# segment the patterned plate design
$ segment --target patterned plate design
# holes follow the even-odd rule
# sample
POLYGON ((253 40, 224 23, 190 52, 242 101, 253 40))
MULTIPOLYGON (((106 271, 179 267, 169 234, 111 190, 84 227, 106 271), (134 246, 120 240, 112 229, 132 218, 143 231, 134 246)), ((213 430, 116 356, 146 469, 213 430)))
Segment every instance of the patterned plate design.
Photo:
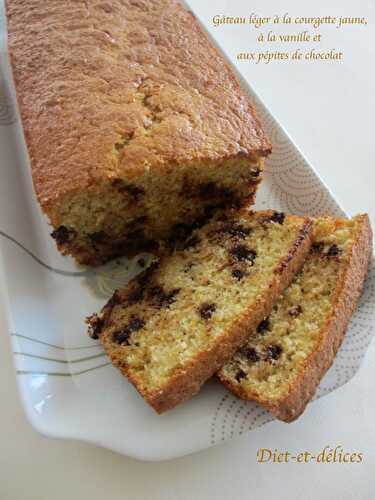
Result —
MULTIPOLYGON (((100 346, 85 336, 84 317, 100 308, 113 291, 141 271, 139 256, 131 260, 121 259, 95 270, 78 267, 71 259, 59 256, 49 235, 50 229, 35 200, 29 172, 29 166, 6 55, 3 9, 0 1, 0 283, 5 298, 19 389, 26 413, 33 427, 48 436, 85 440, 140 459, 163 460, 196 451, 245 433, 272 420, 271 415, 255 404, 238 400, 215 380, 209 381, 198 395, 186 404, 163 416, 158 416, 144 403, 130 384, 112 367, 100 346)), ((342 209, 291 140, 246 83, 242 82, 252 97, 273 144, 273 153, 266 166, 267 172, 257 199, 256 208, 271 208, 297 214, 322 214, 343 215, 342 209)), ((373 335, 375 312, 375 268, 372 264, 361 301, 335 362, 321 383, 316 397, 321 397, 350 380, 358 369, 373 335)), ((153 257, 141 255, 148 262, 153 257)))

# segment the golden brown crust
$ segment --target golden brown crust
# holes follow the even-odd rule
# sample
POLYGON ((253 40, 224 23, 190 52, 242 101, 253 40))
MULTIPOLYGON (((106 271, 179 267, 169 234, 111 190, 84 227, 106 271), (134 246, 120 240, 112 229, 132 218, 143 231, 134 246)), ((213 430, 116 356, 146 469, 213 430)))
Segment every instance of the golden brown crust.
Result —
POLYGON ((125 173, 136 178, 152 168, 156 174, 169 166, 201 161, 220 161, 230 158, 266 156, 271 149, 249 99, 231 70, 204 33, 193 15, 174 0, 123 0, 83 2, 54 0, 25 0, 7 0, 9 48, 20 109, 31 162, 34 185, 42 208, 50 215, 57 200, 66 193, 97 188, 103 182, 125 173))
POLYGON ((302 265, 310 249, 312 238, 312 223, 307 217, 303 226, 287 259, 283 259, 280 263, 279 268, 268 288, 258 300, 255 306, 248 309, 231 328, 218 338, 216 343, 211 349, 202 352, 186 366, 175 375, 162 390, 151 392, 143 385, 142 380, 137 379, 127 367, 121 363, 121 359, 113 358, 112 341, 104 335, 101 340, 108 355, 112 358, 113 362, 134 385, 140 393, 158 413, 163 413, 188 399, 198 392, 203 383, 215 373, 225 362, 229 360, 240 346, 245 342, 249 335, 249 323, 255 328, 263 318, 269 314, 280 294, 289 284, 302 265))
MULTIPOLYGON (((277 418, 286 422, 291 422, 301 415, 314 395, 322 377, 330 367, 344 338, 348 324, 354 311, 362 290, 372 252, 372 232, 368 216, 361 214, 362 226, 357 239, 353 246, 346 266, 342 269, 336 289, 332 313, 321 330, 321 340, 315 351, 306 359, 303 372, 290 386, 288 393, 284 399, 273 402, 254 393, 249 396, 248 392, 238 384, 234 384, 227 378, 219 373, 219 380, 235 394, 242 399, 255 401, 267 408, 277 418)), ((249 330, 253 330, 253 324, 249 330)))

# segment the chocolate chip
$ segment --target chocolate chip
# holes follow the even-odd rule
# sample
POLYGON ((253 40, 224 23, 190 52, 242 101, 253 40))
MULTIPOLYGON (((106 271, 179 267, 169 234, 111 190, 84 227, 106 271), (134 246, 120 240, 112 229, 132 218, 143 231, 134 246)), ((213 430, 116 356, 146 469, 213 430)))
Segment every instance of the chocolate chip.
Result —
POLYGON ((282 351, 282 350, 281 346, 277 345, 268 345, 266 349, 266 360, 268 361, 272 361, 277 360, 280 358, 282 351))
POLYGON ((130 320, 128 325, 128 329, 131 331, 137 331, 144 327, 145 323, 146 322, 142 319, 136 316, 132 316, 130 320))
POLYGON ((52 238, 54 238, 58 244, 64 244, 70 242, 76 238, 77 234, 77 233, 74 229, 61 225, 61 226, 54 230, 51 234, 52 238))
POLYGON ((288 313, 290 316, 295 318, 299 316, 302 312, 302 307, 299 305, 297 305, 290 308, 289 307, 288 313))
POLYGON ((132 316, 130 319, 128 324, 123 328, 113 333, 113 341, 119 344, 131 345, 129 341, 131 334, 143 328, 145 324, 144 320, 136 316, 132 316))
POLYGON ((234 195, 232 190, 226 187, 220 186, 214 182, 207 182, 209 183, 201 184, 198 188, 198 193, 201 198, 207 199, 213 198, 232 199, 234 195))
POLYGON ((341 253, 341 249, 335 244, 334 244, 330 246, 326 254, 329 257, 331 257, 339 255, 341 253))
POLYGON ((103 243, 108 237, 108 235, 103 231, 97 231, 99 232, 95 232, 88 235, 90 239, 93 243, 103 243))
POLYGON ((163 307, 168 307, 176 300, 176 296, 180 291, 179 287, 168 292, 166 292, 161 286, 157 285, 152 287, 148 290, 148 297, 150 298, 153 305, 160 308, 163 307))
POLYGON ((237 381, 238 382, 243 379, 247 376, 245 371, 241 369, 239 369, 236 374, 235 377, 235 378, 237 381))
POLYGON ((106 243, 106 239, 108 242, 108 235, 103 231, 100 231, 89 234, 88 236, 94 249, 94 250, 98 251, 97 245, 100 245, 106 243))
POLYGON ((152 252, 157 250, 159 245, 155 240, 145 238, 144 231, 140 228, 132 231, 128 233, 126 237, 115 241, 111 245, 114 255, 122 255, 125 253, 137 252, 142 251, 147 251, 152 252))
POLYGON ((153 261, 149 266, 146 270, 145 270, 134 280, 131 291, 128 294, 127 299, 127 303, 130 305, 135 304, 143 299, 146 287, 148 286, 152 279, 152 276, 159 266, 159 261, 153 261))
POLYGON ((89 326, 88 327, 88 334, 90 338, 94 339, 98 339, 100 334, 101 334, 104 323, 104 320, 101 318, 96 314, 92 314, 92 315, 86 318, 86 322, 89 326))
POLYGON ((190 271, 194 265, 194 263, 192 262, 188 262, 185 266, 183 270, 184 273, 186 273, 190 271))
POLYGON ((257 167, 254 168, 250 170, 250 175, 255 178, 259 176, 261 172, 261 169, 257 167))
POLYGON ((142 287, 138 286, 137 286, 129 293, 127 299, 127 303, 130 305, 135 304, 141 301, 143 297, 144 291, 142 287))
POLYGON ((150 298, 154 299, 158 302, 162 302, 165 296, 165 293, 162 287, 160 286, 153 286, 148 290, 148 294, 150 298))
POLYGON ((203 221, 202 225, 204 225, 207 221, 211 219, 216 212, 225 208, 226 204, 223 202, 220 203, 207 205, 204 209, 204 214, 202 217, 202 221, 203 221))
POLYGON ((255 348, 251 347, 243 348, 241 352, 245 355, 248 360, 252 362, 256 362, 259 361, 260 357, 255 348))
POLYGON ((216 305, 213 303, 204 303, 199 307, 199 311, 201 318, 207 320, 211 318, 213 313, 216 311, 216 305))
POLYGON ((252 266, 257 255, 257 253, 253 250, 249 249, 246 245, 242 244, 238 244, 240 245, 236 245, 230 249, 229 254, 238 261, 248 261, 252 263, 252 266))
POLYGON ((265 318, 258 324, 257 329, 256 328, 257 333, 261 334, 270 329, 270 325, 269 318, 265 318))
POLYGON ((171 305, 176 299, 176 295, 179 293, 180 289, 181 288, 176 288, 166 294, 162 304, 163 308, 164 307, 171 305))
POLYGON ((241 281, 245 275, 245 273, 240 269, 233 269, 231 273, 232 277, 239 281, 241 281))
POLYGON ((123 180, 119 179, 115 179, 112 183, 113 186, 117 188, 119 192, 128 194, 135 200, 133 201, 138 201, 145 195, 145 191, 142 187, 131 184, 126 184, 123 180))
POLYGON ((187 239, 190 247, 199 243, 196 239, 195 235, 191 237, 191 241, 188 240, 192 232, 196 229, 198 229, 205 225, 213 216, 218 210, 222 209, 227 205, 223 203, 204 206, 203 213, 191 224, 180 223, 176 224, 172 227, 170 236, 168 240, 170 246, 175 249, 180 249, 184 250, 187 239))
POLYGON ((267 217, 267 222, 272 222, 277 223, 281 225, 284 223, 285 218, 285 214, 282 212, 280 212, 274 211, 272 215, 268 219, 267 217))
POLYGON ((325 246, 321 243, 314 243, 311 248, 311 251, 314 253, 321 253, 323 251, 324 247, 325 246))
POLYGON ((324 248, 325 248, 323 243, 316 243, 312 245, 312 250, 310 250, 314 253, 319 253, 324 257, 328 258, 332 257, 336 257, 343 251, 336 244, 332 244, 328 249, 328 250, 324 252, 324 248))
POLYGON ((252 229, 244 226, 240 224, 234 222, 230 222, 225 224, 219 229, 220 232, 229 234, 234 237, 243 238, 244 238, 249 235, 252 231, 252 229))
POLYGON ((130 345, 129 340, 131 333, 131 332, 126 329, 122 330, 120 330, 113 333, 113 342, 114 342, 121 345, 121 344, 130 345))
POLYGON ((137 262, 138 265, 143 268, 146 266, 146 262, 144 258, 139 258, 137 262))

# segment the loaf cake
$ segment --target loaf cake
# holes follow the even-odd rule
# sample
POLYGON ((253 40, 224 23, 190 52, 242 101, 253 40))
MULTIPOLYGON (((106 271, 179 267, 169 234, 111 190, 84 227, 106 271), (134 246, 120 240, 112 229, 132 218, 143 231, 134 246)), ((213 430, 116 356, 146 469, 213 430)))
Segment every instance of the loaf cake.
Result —
POLYGON ((194 230, 190 238, 181 241, 172 254, 163 256, 141 275, 133 280, 123 289, 115 292, 99 316, 95 314, 88 319, 90 336, 99 338, 112 362, 123 372, 152 407, 160 413, 172 408, 197 392, 203 383, 227 362, 248 337, 249 324, 256 326, 271 310, 279 295, 288 284, 302 264, 311 246, 312 223, 308 218, 286 215, 272 211, 254 212, 243 210, 217 215, 202 228, 194 230))
POLYGON ((200 224, 221 207, 251 205, 262 173, 263 159, 272 151, 249 99, 231 69, 203 31, 191 12, 175 0, 92 0, 88 1, 34 0, 7 0, 9 51, 37 197, 53 228, 52 235, 62 253, 72 255, 79 263, 97 265, 112 257, 158 246, 160 241, 168 241, 200 224))
POLYGON ((316 219, 314 223, 314 244, 302 269, 280 298, 269 316, 265 316, 255 329, 252 323, 248 331, 250 336, 248 341, 218 373, 220 380, 235 394, 243 399, 256 401, 265 407, 279 419, 289 422, 297 418, 304 410, 307 404, 313 396, 322 377, 330 366, 342 341, 349 321, 361 292, 371 254, 372 236, 368 216, 361 215, 349 220, 335 220, 331 218, 316 219))

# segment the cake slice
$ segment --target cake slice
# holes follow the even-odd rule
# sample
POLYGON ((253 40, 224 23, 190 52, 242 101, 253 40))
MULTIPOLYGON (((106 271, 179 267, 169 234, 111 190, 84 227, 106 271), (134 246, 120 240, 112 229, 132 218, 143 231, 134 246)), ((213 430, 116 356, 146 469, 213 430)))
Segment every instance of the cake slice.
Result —
POLYGON ((253 322, 248 328, 249 340, 218 373, 220 380, 236 395, 243 399, 256 401, 267 409, 279 419, 289 422, 297 418, 304 410, 307 404, 313 396, 322 377, 331 365, 344 336, 349 321, 361 292, 368 267, 372 249, 372 233, 367 215, 361 215, 349 220, 337 220, 330 218, 319 218, 314 223, 314 244, 302 269, 278 301, 270 315, 263 318, 255 329, 253 322))
POLYGON ((308 217, 287 216, 273 211, 256 212, 235 211, 216 218, 201 228, 194 231, 189 239, 176 243, 176 248, 172 254, 162 258, 124 288, 116 292, 99 315, 93 315, 88 319, 90 336, 99 337, 110 359, 135 386, 140 393, 157 412, 161 413, 188 399, 231 357, 247 338, 250 324, 253 328, 270 312, 279 295, 289 283, 302 264, 311 246, 312 223, 308 217))
POLYGON ((73 1, 66 4, 60 0, 33 0, 31 8, 24 0, 6 0, 10 56, 36 195, 52 226, 52 236, 61 252, 72 256, 81 264, 96 265, 116 256, 157 247, 160 240, 165 240, 221 207, 244 206, 253 203, 256 190, 262 176, 263 162, 272 149, 248 95, 241 87, 233 71, 202 29, 192 13, 176 0, 73 1))

